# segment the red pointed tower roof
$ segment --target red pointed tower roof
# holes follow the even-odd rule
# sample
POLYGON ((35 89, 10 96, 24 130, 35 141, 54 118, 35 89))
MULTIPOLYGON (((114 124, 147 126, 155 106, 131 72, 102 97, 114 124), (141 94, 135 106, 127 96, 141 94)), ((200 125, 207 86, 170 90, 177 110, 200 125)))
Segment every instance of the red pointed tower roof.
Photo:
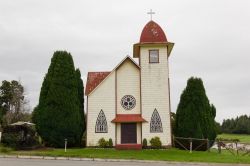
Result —
POLYGON ((156 23, 153 21, 149 21, 144 27, 142 31, 140 39, 140 43, 147 43, 162 42, 160 43, 164 42, 167 42, 167 39, 165 34, 161 27, 156 23))
POLYGON ((139 58, 140 56, 140 47, 145 46, 165 46, 168 48, 167 51, 167 55, 170 56, 170 54, 174 45, 174 43, 170 42, 168 42, 167 38, 162 28, 155 22, 151 20, 151 21, 148 22, 144 27, 141 34, 139 43, 134 44, 133 49, 133 57, 135 58, 139 58))

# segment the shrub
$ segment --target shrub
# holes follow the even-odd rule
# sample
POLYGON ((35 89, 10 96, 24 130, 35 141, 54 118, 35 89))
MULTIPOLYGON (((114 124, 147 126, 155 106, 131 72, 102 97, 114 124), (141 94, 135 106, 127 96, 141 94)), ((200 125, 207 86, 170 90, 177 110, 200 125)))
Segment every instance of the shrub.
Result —
POLYGON ((100 140, 99 138, 98 145, 99 147, 104 148, 108 147, 109 145, 109 141, 107 141, 103 138, 101 138, 100 140))
POLYGON ((109 147, 113 147, 113 142, 111 138, 110 138, 108 142, 109 147))
POLYGON ((8 126, 3 129, 2 139, 2 143, 7 146, 18 149, 20 149, 34 146, 39 144, 38 142, 38 138, 34 129, 30 127, 26 126, 8 126))
POLYGON ((147 139, 144 138, 143 141, 143 146, 144 148, 147 147, 147 139))
POLYGON ((150 142, 152 148, 157 149, 161 148, 162 146, 162 144, 159 137, 155 137, 151 139, 150 142))
POLYGON ((10 147, 17 148, 20 143, 20 141, 19 134, 17 133, 4 133, 2 137, 2 142, 3 144, 8 146, 10 147))

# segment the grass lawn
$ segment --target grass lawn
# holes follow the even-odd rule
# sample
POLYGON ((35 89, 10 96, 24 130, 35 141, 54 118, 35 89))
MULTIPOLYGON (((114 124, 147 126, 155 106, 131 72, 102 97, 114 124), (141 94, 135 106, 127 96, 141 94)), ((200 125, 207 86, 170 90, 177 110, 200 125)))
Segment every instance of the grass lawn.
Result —
POLYGON ((250 135, 242 134, 221 134, 217 136, 217 138, 232 139, 239 139, 240 141, 241 142, 246 143, 250 143, 250 135))
MULTIPOLYGON (((103 149, 80 148, 78 149, 68 149, 65 154, 64 149, 46 149, 42 150, 24 151, 17 151, 9 150, 3 154, 15 155, 28 155, 51 156, 57 156, 74 157, 97 158, 102 158, 123 159, 127 159, 150 160, 174 161, 187 162, 207 162, 212 163, 210 162, 221 163, 246 163, 250 164, 250 156, 235 156, 226 151, 223 151, 222 154, 218 154, 216 150, 212 150, 211 152, 197 152, 189 153, 189 151, 185 151, 172 148, 167 150, 143 150, 139 151, 131 150, 127 150, 103 149)), ((4 153, 0 151, 0 155, 4 153)))
MULTIPOLYGON (((3 147, 0 144, 0 154, 17 155, 27 155, 50 156, 55 156, 74 157, 95 158, 99 158, 122 159, 127 159, 150 160, 174 161, 187 162, 196 162, 219 163, 245 163, 250 164, 250 154, 245 156, 240 156, 242 155, 236 156, 232 155, 231 153, 225 150, 222 151, 222 154, 218 154, 217 150, 213 149, 209 152, 200 152, 194 151, 193 153, 189 153, 189 151, 179 150, 174 148, 165 150, 143 150, 139 151, 131 150, 123 150, 108 149, 80 148, 68 149, 65 154, 64 149, 48 149, 25 151, 16 151, 12 149, 3 147)), ((250 143, 250 135, 230 134, 222 134, 217 136, 219 138, 232 139, 239 139, 241 142, 250 143)))

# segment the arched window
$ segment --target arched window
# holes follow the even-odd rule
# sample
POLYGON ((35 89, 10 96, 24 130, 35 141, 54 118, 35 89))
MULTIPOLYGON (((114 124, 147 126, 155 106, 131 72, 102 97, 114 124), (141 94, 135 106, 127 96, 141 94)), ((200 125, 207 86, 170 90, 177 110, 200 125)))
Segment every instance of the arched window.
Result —
POLYGON ((108 131, 106 118, 104 113, 103 110, 101 110, 98 116, 96 121, 95 132, 98 133, 107 133, 108 131))
POLYGON ((156 133, 163 132, 161 119, 159 114, 157 110, 155 109, 152 115, 150 125, 150 132, 152 133, 156 133))

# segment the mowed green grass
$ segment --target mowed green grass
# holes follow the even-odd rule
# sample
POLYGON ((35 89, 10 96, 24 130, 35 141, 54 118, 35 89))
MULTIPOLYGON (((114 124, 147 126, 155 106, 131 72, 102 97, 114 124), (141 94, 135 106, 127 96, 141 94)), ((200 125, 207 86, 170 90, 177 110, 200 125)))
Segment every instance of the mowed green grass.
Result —
MULTIPOLYGON (((84 148, 80 148, 68 149, 65 154, 64 149, 47 149, 27 151, 16 151, 9 148, 0 147, 0 154, 17 155, 33 155, 44 156, 73 157, 94 158, 98 158, 121 159, 132 159, 145 160, 168 161, 191 162, 196 162, 219 163, 241 163, 250 164, 250 154, 245 156, 239 155, 240 156, 233 155, 229 152, 223 149, 222 154, 218 154, 218 151, 214 149, 211 150, 211 152, 203 152, 193 151, 193 153, 189 153, 189 151, 180 150, 175 148, 164 150, 142 150, 138 151, 132 150, 126 150, 104 149, 84 148), (1 149, 6 149, 2 151, 1 149)), ((232 139, 239 139, 241 142, 250 143, 250 135, 230 134, 222 134, 217 136, 219 138, 232 139)))
POLYGON ((64 149, 46 149, 42 150, 24 151, 11 151, 7 154, 12 155, 28 155, 49 156, 53 156, 76 157, 93 158, 126 159, 150 160, 172 161, 187 162, 197 162, 218 163, 246 163, 250 164, 250 156, 235 156, 227 151, 223 151, 222 154, 218 154, 217 150, 213 150, 210 152, 200 152, 194 151, 193 153, 189 153, 189 151, 179 150, 174 148, 165 150, 126 150, 104 149, 85 148, 77 149, 68 149, 65 154, 64 149))
POLYGON ((250 135, 242 134, 221 134, 217 136, 217 138, 232 139, 239 139, 240 141, 241 142, 246 143, 250 143, 250 135))

